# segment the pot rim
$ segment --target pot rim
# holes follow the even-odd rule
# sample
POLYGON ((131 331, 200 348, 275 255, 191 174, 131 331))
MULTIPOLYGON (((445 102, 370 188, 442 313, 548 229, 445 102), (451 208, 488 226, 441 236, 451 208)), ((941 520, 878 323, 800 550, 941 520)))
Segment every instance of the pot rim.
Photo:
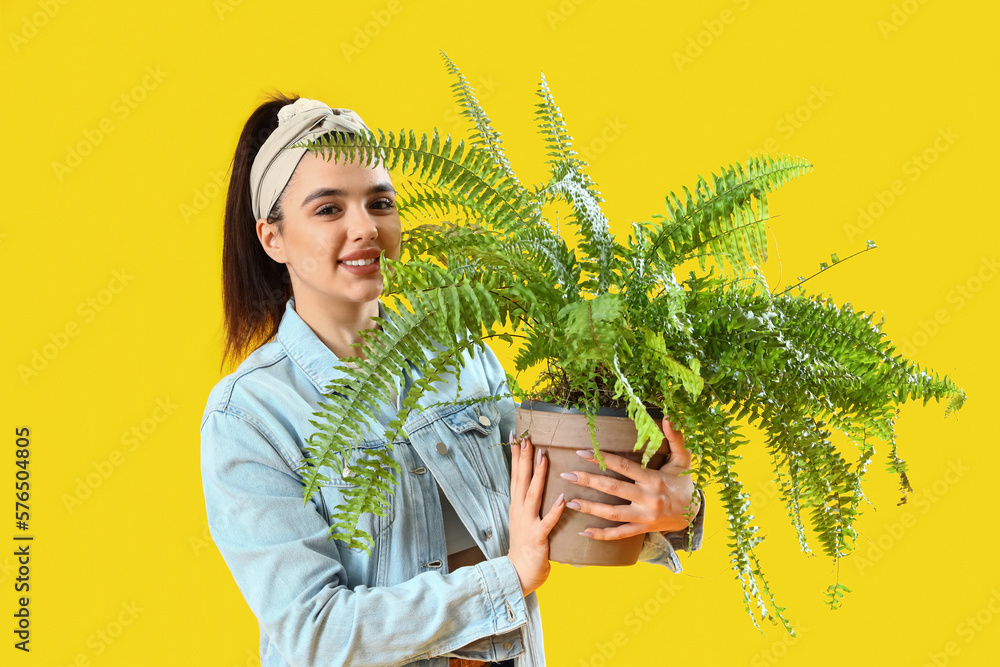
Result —
MULTIPOLYGON (((566 408, 556 404, 537 400, 526 399, 516 406, 523 410, 569 414, 585 415, 586 413, 574 408, 566 408)), ((619 409, 604 407, 600 407, 595 414, 599 416, 619 417, 628 419, 629 415, 626 409, 619 409)), ((652 409, 647 411, 653 419, 657 420, 662 419, 663 415, 662 411, 658 409, 652 409)))

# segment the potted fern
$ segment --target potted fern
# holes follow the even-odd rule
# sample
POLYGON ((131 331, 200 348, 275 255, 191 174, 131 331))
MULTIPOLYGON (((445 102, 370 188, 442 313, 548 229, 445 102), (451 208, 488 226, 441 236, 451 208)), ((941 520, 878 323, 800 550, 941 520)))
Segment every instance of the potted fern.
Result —
MULTIPOLYGON (((952 380, 928 372, 901 356, 870 315, 805 292, 804 280, 779 292, 770 290, 759 267, 767 257, 768 194, 813 167, 798 157, 754 157, 666 198, 666 209, 646 222, 633 222, 628 239, 616 239, 601 208, 601 198, 577 153, 543 75, 535 114, 549 153, 550 181, 530 188, 521 183, 505 156, 499 136, 457 67, 444 55, 463 112, 475 127, 470 143, 414 132, 328 137, 305 144, 318 156, 384 161, 401 190, 396 203, 408 228, 401 262, 383 261, 385 313, 378 329, 363 332, 366 356, 330 387, 313 423, 304 496, 311 497, 327 468, 340 469, 375 407, 363 397, 387 398, 385 375, 403 376, 405 359, 422 359, 421 348, 439 351, 419 368, 419 376, 385 435, 390 444, 401 432, 405 418, 435 381, 461 366, 464 352, 491 339, 517 345, 509 387, 523 402, 518 424, 531 430, 533 442, 546 448, 539 403, 576 415, 590 435, 598 464, 611 419, 626 423, 628 447, 647 466, 664 441, 655 413, 670 415, 695 458, 692 472, 698 489, 717 482, 729 523, 731 556, 748 612, 790 627, 771 594, 753 547, 762 540, 749 514, 749 500, 733 468, 749 425, 766 433, 765 449, 802 549, 808 552, 807 522, 825 554, 836 561, 851 552, 864 475, 875 454, 874 439, 889 443, 888 464, 899 476, 904 495, 910 488, 892 436, 897 403, 916 398, 947 400, 946 415, 962 406, 966 395, 952 380), (573 249, 545 215, 552 205, 567 205, 573 249), (852 462, 830 440, 834 428, 858 446, 852 462), (538 382, 522 388, 516 378, 530 368, 540 372, 538 382), (617 417, 598 413, 618 409, 617 417)), ((352 462, 354 486, 334 516, 331 535, 364 546, 355 524, 361 512, 381 513, 392 487, 395 462, 385 453, 352 462)), ((827 591, 830 606, 838 606, 847 588, 835 581, 827 591)))

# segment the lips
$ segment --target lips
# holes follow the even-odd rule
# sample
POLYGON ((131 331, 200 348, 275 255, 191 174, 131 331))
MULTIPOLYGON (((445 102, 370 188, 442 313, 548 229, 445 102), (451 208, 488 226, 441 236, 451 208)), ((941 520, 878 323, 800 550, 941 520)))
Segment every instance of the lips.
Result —
POLYGON ((341 263, 348 262, 366 261, 367 265, 372 262, 366 260, 377 260, 381 254, 381 250, 377 248, 369 248, 356 251, 343 256, 337 261, 341 263))
POLYGON ((379 259, 381 254, 381 250, 377 248, 370 248, 359 250, 345 255, 338 260, 338 265, 348 272, 358 276, 367 276, 379 274, 381 270, 379 259))

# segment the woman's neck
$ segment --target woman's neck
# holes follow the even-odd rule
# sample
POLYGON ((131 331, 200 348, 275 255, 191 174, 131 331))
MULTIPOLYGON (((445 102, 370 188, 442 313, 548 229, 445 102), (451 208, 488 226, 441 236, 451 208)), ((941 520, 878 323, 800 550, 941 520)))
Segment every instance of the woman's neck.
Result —
POLYGON ((364 356, 360 348, 350 346, 363 341, 358 331, 365 329, 373 329, 377 324, 371 319, 379 315, 378 300, 360 303, 339 301, 338 302, 322 301, 317 302, 307 297, 300 301, 300 296, 295 297, 295 309, 300 318, 308 325, 322 342, 339 358, 364 356))

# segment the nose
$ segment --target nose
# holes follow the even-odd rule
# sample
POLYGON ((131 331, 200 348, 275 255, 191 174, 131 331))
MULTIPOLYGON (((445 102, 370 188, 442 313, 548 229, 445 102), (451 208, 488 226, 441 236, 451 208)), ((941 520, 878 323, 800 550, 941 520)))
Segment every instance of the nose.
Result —
POLYGON ((362 210, 351 216, 348 231, 349 238, 353 241, 362 241, 375 240, 378 236, 378 229, 374 217, 368 213, 367 209, 362 210))

